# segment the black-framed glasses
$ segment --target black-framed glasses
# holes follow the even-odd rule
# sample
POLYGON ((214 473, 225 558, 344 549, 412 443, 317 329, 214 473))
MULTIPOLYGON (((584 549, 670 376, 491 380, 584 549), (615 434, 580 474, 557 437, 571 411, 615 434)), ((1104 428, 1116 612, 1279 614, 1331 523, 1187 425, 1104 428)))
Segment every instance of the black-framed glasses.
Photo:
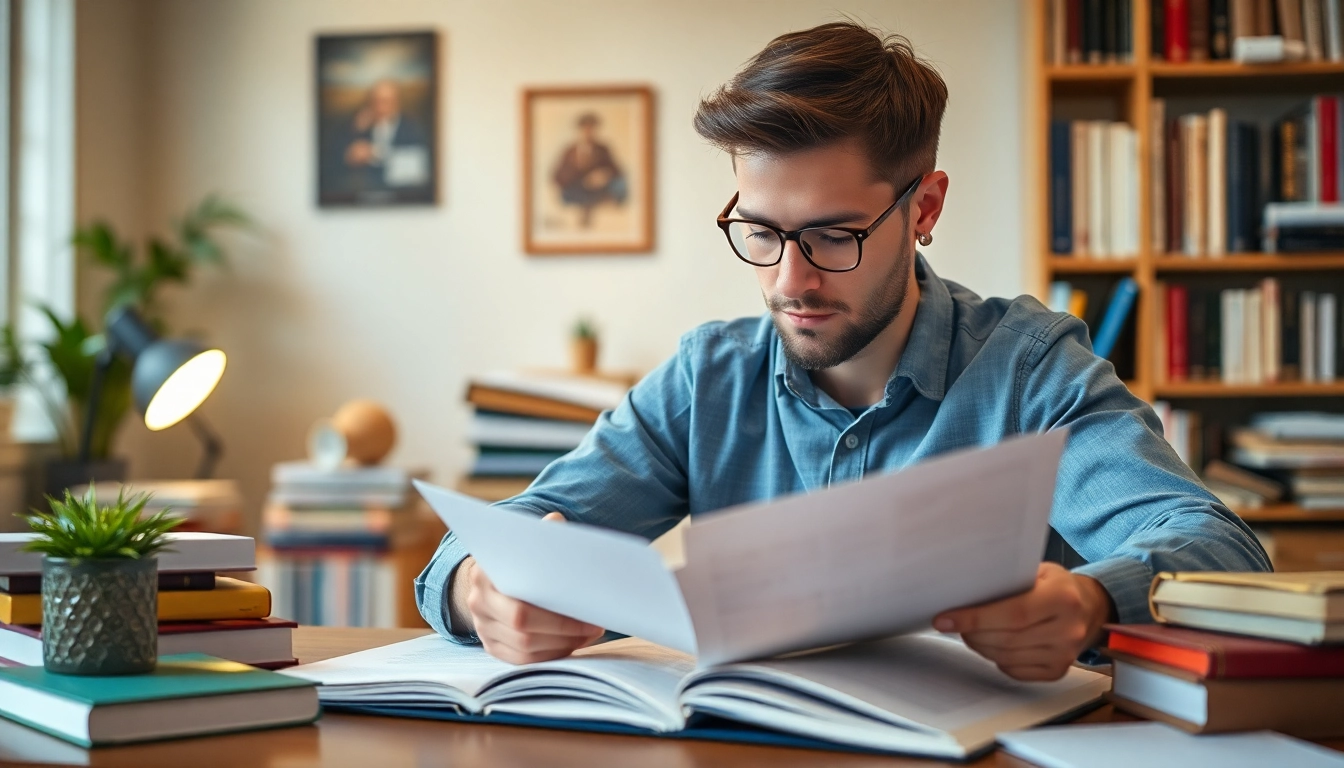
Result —
POLYGON ((724 232, 736 256, 746 263, 760 267, 773 266, 781 261, 785 244, 791 240, 797 242, 801 251, 808 262, 818 269, 829 272, 847 272, 856 269, 861 261, 863 243, 918 187, 925 177, 921 173, 905 190, 868 228, 826 227, 811 227, 790 231, 785 231, 764 223, 743 219, 727 218, 738 202, 739 194, 735 193, 717 220, 717 224, 724 232))

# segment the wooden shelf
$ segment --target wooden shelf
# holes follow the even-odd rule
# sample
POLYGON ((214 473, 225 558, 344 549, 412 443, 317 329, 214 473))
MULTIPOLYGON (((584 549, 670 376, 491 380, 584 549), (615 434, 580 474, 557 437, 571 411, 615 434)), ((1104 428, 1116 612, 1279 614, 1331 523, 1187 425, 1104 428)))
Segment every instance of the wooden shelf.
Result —
POLYGON ((1138 264, 1138 260, 1134 258, 1101 258, 1062 256, 1052 256, 1048 258, 1048 266, 1051 272, 1062 274, 1120 274, 1133 272, 1138 264))
POLYGON ((1244 521, 1250 524, 1275 523, 1331 523, 1344 522, 1344 509, 1322 510, 1306 510, 1295 504, 1289 503, 1281 503, 1253 509, 1233 509, 1244 521))
POLYGON ((1344 252, 1321 252, 1286 255, 1257 253, 1253 254, 1238 254, 1221 257, 1158 256, 1152 260, 1157 273, 1224 272, 1267 272, 1333 270, 1344 269, 1344 252))
POLYGON ((1058 65, 1046 66, 1045 73, 1048 80, 1059 82, 1063 81, 1070 82, 1086 81, 1103 82, 1115 82, 1129 80, 1135 77, 1138 71, 1137 67, 1132 64, 1078 64, 1074 65, 1058 65))
POLYGON ((1192 381, 1188 382, 1159 382, 1154 387, 1154 397, 1174 399, 1187 398, 1227 398, 1236 397, 1259 398, 1284 397, 1344 397, 1344 382, 1283 382, 1260 384, 1226 384, 1216 381, 1192 381))
POLYGON ((1289 62, 1266 64, 1244 64, 1228 61, 1215 61, 1172 63, 1155 61, 1148 64, 1147 70, 1154 79, 1170 80, 1192 78, 1285 78, 1337 74, 1344 74, 1344 63, 1323 61, 1313 62, 1289 62))

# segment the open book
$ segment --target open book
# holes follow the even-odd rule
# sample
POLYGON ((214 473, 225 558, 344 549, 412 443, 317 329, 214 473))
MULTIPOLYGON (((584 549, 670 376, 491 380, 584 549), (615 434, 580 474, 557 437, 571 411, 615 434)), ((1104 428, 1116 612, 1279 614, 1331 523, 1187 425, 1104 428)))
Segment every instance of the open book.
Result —
POLYGON ((1017 683, 952 637, 926 633, 892 638, 777 659, 696 668, 693 657, 633 637, 579 650, 571 658, 516 667, 495 659, 478 647, 460 646, 434 635, 294 668, 282 672, 320 683, 319 697, 323 707, 404 716, 765 743, 965 758, 991 746, 997 733, 1051 721, 1096 702, 1109 687, 1108 677, 1075 667, 1056 683, 1017 683))

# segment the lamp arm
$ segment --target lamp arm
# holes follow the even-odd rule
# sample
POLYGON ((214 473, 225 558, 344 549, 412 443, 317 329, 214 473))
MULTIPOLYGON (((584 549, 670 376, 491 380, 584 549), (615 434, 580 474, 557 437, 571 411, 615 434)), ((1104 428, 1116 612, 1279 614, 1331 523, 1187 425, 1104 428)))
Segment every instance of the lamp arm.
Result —
POLYGON ((107 346, 98 353, 95 363, 79 449, 79 462, 86 464, 91 461, 91 446, 97 413, 100 403, 105 376, 113 361, 116 353, 111 346, 107 346))
POLYGON ((200 480, 209 479, 213 474, 215 467, 223 453, 223 445, 217 434, 212 431, 201 415, 193 414, 187 419, 198 438, 203 444, 204 452, 195 477, 200 480))

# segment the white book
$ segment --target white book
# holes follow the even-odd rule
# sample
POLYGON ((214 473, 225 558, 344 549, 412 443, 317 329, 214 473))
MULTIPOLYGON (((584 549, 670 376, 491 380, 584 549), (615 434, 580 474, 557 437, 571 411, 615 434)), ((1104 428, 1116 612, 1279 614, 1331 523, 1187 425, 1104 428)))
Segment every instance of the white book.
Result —
POLYGON ((1150 248, 1154 254, 1163 254, 1167 247, 1166 176, 1166 103, 1164 99, 1153 99, 1150 106, 1149 157, 1150 174, 1151 232, 1150 248))
POLYGON ((1307 160, 1306 167, 1306 187, 1307 201, 1317 204, 1321 203, 1320 183, 1321 179, 1321 157, 1318 130, 1320 123, 1320 113, 1321 99, 1312 97, 1310 109, 1305 120, 1307 160))
POLYGON ((1265 381, 1276 382, 1280 379, 1282 354, 1281 345, 1281 321, 1280 290, 1278 280, 1272 277, 1262 280, 1260 290, 1262 297, 1261 325, 1262 329, 1261 340, 1262 360, 1261 366, 1265 381))
MULTIPOLYGON (((468 439, 476 445, 483 446, 559 450, 569 450, 577 447, 592 427, 585 423, 516 416, 478 411, 474 413, 468 428, 468 439)), ((1069 292, 1063 295, 1063 308, 1055 311, 1067 311, 1069 292)), ((1057 289, 1052 285, 1051 297, 1052 303, 1059 298, 1057 289)), ((1064 290, 1071 292, 1067 282, 1064 290)))
POLYGON ((1109 124, 1107 142, 1110 158, 1109 190, 1110 202, 1110 253, 1115 256, 1130 257, 1137 255, 1139 248, 1138 228, 1137 135, 1128 124, 1121 122, 1109 124))
POLYGON ((433 635, 286 670, 283 674, 319 683, 318 695, 328 710, 392 705, 420 710, 424 716, 457 719, 464 713, 481 716, 504 715, 553 727, 558 719, 578 728, 618 725, 651 733, 695 732, 697 715, 711 715, 755 727, 755 740, 797 737, 864 750, 963 759, 993 744, 997 732, 1046 722, 1098 700, 1109 686, 1108 677, 1074 667, 1060 681, 1026 684, 1012 680, 956 639, 933 633, 890 638, 793 657, 697 667, 695 658, 632 637, 583 649, 566 659, 516 666, 492 658, 479 647, 457 645, 433 635))
MULTIPOLYGON (((239 621, 232 629, 225 624, 221 629, 211 631, 161 632, 158 637, 158 654, 162 656, 185 653, 201 653, 250 665, 269 664, 293 661, 292 627, 285 621, 266 620, 266 623, 250 622, 253 626, 244 629, 236 628, 244 623, 239 621)), ((23 665, 40 666, 44 663, 40 628, 19 627, 0 623, 0 657, 23 665)))
POLYGON ((1226 110, 1215 108, 1208 113, 1207 199, 1206 256, 1220 257, 1226 254, 1226 193, 1227 137, 1228 123, 1226 110))
POLYGON ((1206 231, 1208 194, 1207 189, 1207 153, 1208 121, 1206 115, 1190 114, 1182 117, 1180 121, 1184 158, 1185 174, 1183 243, 1185 255, 1204 256, 1207 245, 1206 231))
POLYGON ((1242 347, 1240 313, 1239 307, 1240 291, 1235 289, 1226 289, 1220 292, 1221 312, 1222 317, 1220 342, 1222 363, 1221 368, 1221 380, 1229 385, 1243 383, 1242 347))
POLYGON ((1264 381, 1262 340, 1262 297, 1259 290, 1251 289, 1243 292, 1245 296, 1242 319, 1245 348, 1243 355, 1243 363, 1245 367, 1245 382, 1251 384, 1260 384, 1264 381))
POLYGON ((1107 134, 1106 123, 1102 121, 1090 121, 1088 125, 1088 194, 1089 216, 1088 233, 1091 255, 1096 256, 1109 256, 1110 237, 1107 218, 1109 206, 1109 186, 1107 172, 1107 134))
POLYGON ((1321 293, 1317 299, 1317 314, 1318 324, 1317 341, 1319 349, 1317 356, 1317 377, 1319 381, 1332 382, 1336 379, 1336 357, 1337 329, 1336 295, 1329 293, 1321 293))
POLYGON ((1140 183, 1141 179, 1140 168, 1141 160, 1138 133, 1135 128, 1125 125, 1126 154, 1126 207, 1126 247, 1129 254, 1137 256, 1141 249, 1141 206, 1140 183))
POLYGON ((1072 198, 1073 212, 1074 253, 1078 256, 1089 256, 1092 252, 1090 226, 1091 211, 1089 198, 1090 190, 1090 123, 1083 121, 1073 121, 1071 125, 1072 136, 1071 149, 1072 198))
MULTIPOLYGON (((1099 768, 1122 764, 1136 766, 1217 766, 1221 768, 1262 768, 1266 766, 1292 766, 1296 768, 1340 768, 1341 758, 1336 752, 1284 735, 1267 731, 1221 734, 1190 734, 1161 722, 1118 722, 1099 724, 1073 724, 999 734, 1000 743, 1007 753, 1042 768, 1099 768)), ((1208 696, 1204 690, 1191 691, 1173 677, 1176 694, 1193 693, 1196 699, 1208 696)), ((1160 703, 1171 706, 1170 693, 1162 686, 1165 696, 1158 696, 1160 703)))
MULTIPOLYGON (((214 533, 192 532, 171 532, 166 534, 171 546, 157 555, 158 571, 163 572, 202 572, 206 571, 225 572, 254 570, 256 566, 255 540, 250 537, 214 533)), ((41 575, 43 554, 21 550, 24 545, 38 535, 31 532, 0 532, 0 575, 41 575)))
POLYGON ((1249 64, 1258 64, 1288 61, 1300 61, 1306 57, 1306 46, 1302 40, 1289 40, 1280 35, 1263 35, 1261 36, 1236 38, 1233 42, 1232 59, 1238 63, 1249 64))
POLYGON ((1299 301, 1300 319, 1299 323, 1300 341, 1299 345, 1301 380, 1305 382, 1318 381, 1318 371, 1317 320, 1316 293, 1304 290, 1300 295, 1299 301))
POLYGON ((305 461, 290 461, 272 465, 271 482, 278 486, 308 487, 335 490, 350 488, 381 488, 387 490, 407 489, 412 473, 400 467, 392 466, 365 466, 343 465, 335 469, 325 469, 305 461))

